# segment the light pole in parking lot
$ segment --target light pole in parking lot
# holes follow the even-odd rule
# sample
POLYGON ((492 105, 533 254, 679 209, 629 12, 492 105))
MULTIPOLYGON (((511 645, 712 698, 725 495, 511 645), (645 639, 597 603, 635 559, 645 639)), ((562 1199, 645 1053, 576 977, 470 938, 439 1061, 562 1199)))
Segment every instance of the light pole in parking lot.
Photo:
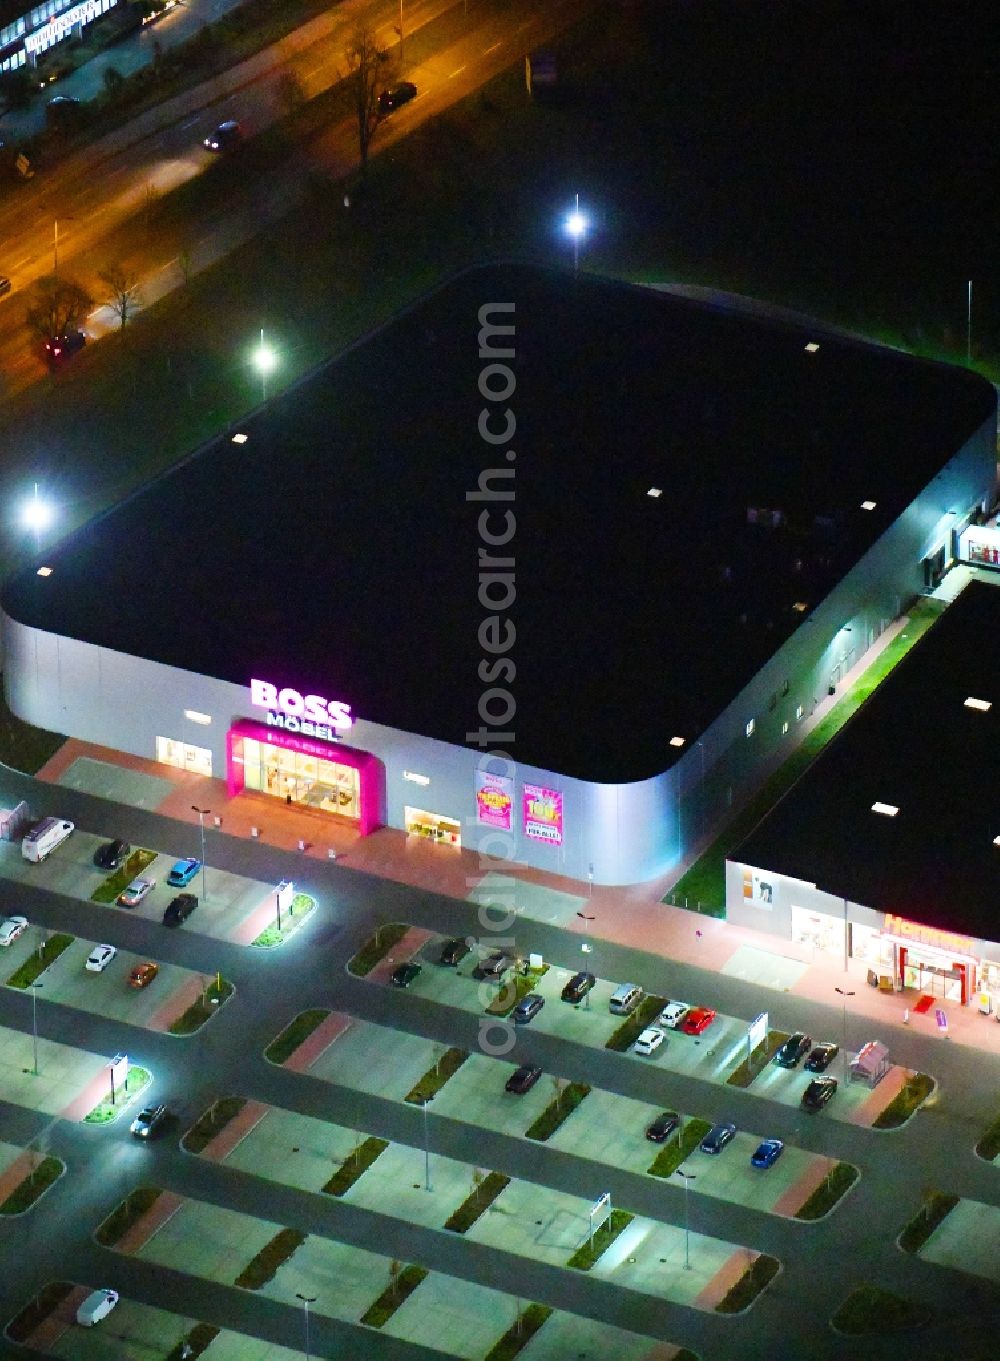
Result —
POLYGON ((278 354, 271 345, 266 342, 264 328, 261 327, 259 344, 253 355, 253 362, 261 378, 261 389, 262 403, 267 401, 267 376, 274 371, 278 364, 278 354))
POLYGON ((678 1168, 676 1171, 677 1175, 684 1179, 685 1195, 684 1199, 685 1211, 685 1260, 684 1267, 686 1271, 691 1269, 689 1246, 690 1242, 689 1215, 689 1190, 690 1182, 696 1179, 696 1174, 687 1173, 678 1168))
POLYGON ((38 989, 45 985, 41 982, 36 980, 29 984, 32 996, 32 1028, 33 1050, 33 1067, 32 1072, 35 1077, 39 1076, 38 1053, 37 1010, 36 998, 38 989))
POLYGON ((312 1297, 296 1292, 296 1298, 303 1303, 304 1313, 304 1327, 305 1361, 310 1361, 310 1342, 309 1319, 309 1306, 317 1301, 317 1297, 312 1297))
POLYGON ((842 997, 842 1032, 844 1063, 845 1072, 846 1072, 848 1060, 848 1051, 846 1021, 847 999, 856 995, 854 990, 847 990, 837 986, 834 991, 842 997))
POLYGON ((425 1165, 425 1191, 432 1192, 430 1169, 429 1142, 428 1117, 428 1107, 430 1102, 433 1098, 432 1094, 426 1098, 422 1105, 424 1121, 425 1165))
MULTIPOLYGON (((588 988, 584 995, 584 1009, 590 1010, 590 989, 588 988)), ((592 953, 592 946, 586 942, 581 944, 581 952, 585 955, 592 953)), ((590 961, 584 960, 585 965, 590 961)))
POLYGON ((210 814, 211 810, 207 808, 201 808, 195 805, 191 805, 192 811, 198 813, 201 838, 201 864, 202 892, 203 900, 207 901, 207 889, 206 866, 205 860, 206 852, 204 817, 210 814))
POLYGON ((567 216, 565 220, 565 229, 573 242, 574 275, 578 273, 579 251, 580 241, 587 231, 588 221, 585 215, 581 212, 579 202, 579 192, 575 196, 575 207, 567 216))

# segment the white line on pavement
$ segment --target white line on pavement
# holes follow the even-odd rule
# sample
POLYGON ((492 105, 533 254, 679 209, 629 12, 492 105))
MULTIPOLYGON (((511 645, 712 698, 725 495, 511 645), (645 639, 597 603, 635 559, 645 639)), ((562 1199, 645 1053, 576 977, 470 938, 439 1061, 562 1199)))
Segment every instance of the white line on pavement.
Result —
POLYGON ((459 74, 466 69, 466 65, 461 66, 449 74, 449 79, 459 74))

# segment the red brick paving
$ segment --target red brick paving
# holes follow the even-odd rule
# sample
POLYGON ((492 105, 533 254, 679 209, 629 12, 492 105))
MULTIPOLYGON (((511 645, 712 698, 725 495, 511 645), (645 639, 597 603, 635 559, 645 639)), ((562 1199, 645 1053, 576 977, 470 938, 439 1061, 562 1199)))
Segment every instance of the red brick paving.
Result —
POLYGON ((0 1205, 2 1205, 24 1180, 29 1176, 36 1164, 36 1155, 29 1152, 21 1152, 14 1160, 0 1175, 0 1205))
POLYGON ((370 981, 387 984, 392 973, 401 963, 409 961, 416 955, 426 942, 434 937, 434 932, 421 928, 411 927, 393 948, 391 953, 378 962, 367 976, 370 981))
POLYGON ((233 1150, 267 1114, 270 1107, 264 1103, 248 1100, 243 1108, 209 1142, 202 1151, 200 1156, 219 1163, 223 1162, 233 1150))
POLYGON ((738 1249, 727 1260, 695 1298, 693 1302, 696 1307, 713 1310, 729 1292, 743 1277, 760 1254, 749 1249, 738 1249))
POLYGON ((75 1286, 68 1296, 58 1305, 56 1309, 35 1328, 25 1341, 24 1345, 32 1349, 48 1353, 63 1334, 76 1325, 76 1312, 79 1306, 91 1291, 90 1286, 75 1286))
POLYGON ((169 1032, 170 1025, 188 1010, 201 996, 215 978, 197 976, 186 980, 172 992, 162 1005, 149 1019, 146 1023, 147 1028, 160 1032, 169 1032))
POLYGON ((60 1114, 63 1119, 78 1121, 83 1119, 110 1095, 110 1075, 109 1066, 105 1065, 63 1109, 60 1114))
POLYGON ((183 1203, 184 1197, 168 1191, 161 1191, 155 1202, 125 1233, 114 1246, 114 1250, 126 1255, 133 1254, 143 1247, 154 1235, 159 1228, 173 1216, 183 1203))
POLYGON ((321 1023, 285 1061, 282 1066, 292 1071, 306 1072, 320 1056, 353 1022, 353 1018, 345 1013, 332 1012, 329 1016, 321 1023))
POLYGON ((836 1160, 816 1155, 796 1180, 778 1199, 772 1208, 774 1213, 792 1217, 824 1181, 827 1175, 836 1165, 836 1160))

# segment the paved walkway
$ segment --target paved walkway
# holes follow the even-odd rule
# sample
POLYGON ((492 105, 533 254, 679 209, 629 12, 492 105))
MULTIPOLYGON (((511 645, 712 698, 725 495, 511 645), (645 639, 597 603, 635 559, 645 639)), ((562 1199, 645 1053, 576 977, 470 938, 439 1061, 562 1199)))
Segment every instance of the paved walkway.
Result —
POLYGON ((695 1298, 694 1305, 699 1308, 713 1310, 742 1278, 761 1254, 752 1250, 741 1248, 734 1252, 695 1298))
POLYGON ((0 1206, 4 1203, 10 1196, 31 1173, 35 1165, 37 1155, 26 1151, 19 1154, 0 1174, 0 1206))
POLYGON ((184 1197, 168 1191, 161 1191, 153 1205, 128 1228, 123 1236, 114 1245, 114 1250, 125 1255, 131 1255, 139 1251, 176 1212, 184 1202, 184 1197))
POLYGON ((242 1109, 210 1140, 199 1156, 222 1164, 230 1154, 249 1134, 271 1109, 267 1104, 249 1099, 242 1109))
POLYGON ((146 1024, 149 1029, 161 1032, 168 1032, 171 1025, 193 1005, 197 1002, 210 983, 203 976, 195 976, 185 980, 165 1001, 161 1007, 150 1017, 146 1024))
POLYGON ((345 1013, 332 1012, 303 1042, 285 1061, 282 1066, 296 1072, 306 1072, 342 1033, 348 1029, 353 1022, 353 1018, 345 1013))
POLYGON ((822 1185, 828 1175, 836 1165, 836 1160, 819 1155, 814 1155, 800 1177, 778 1198, 772 1208, 773 1212, 793 1217, 818 1187, 822 1185))

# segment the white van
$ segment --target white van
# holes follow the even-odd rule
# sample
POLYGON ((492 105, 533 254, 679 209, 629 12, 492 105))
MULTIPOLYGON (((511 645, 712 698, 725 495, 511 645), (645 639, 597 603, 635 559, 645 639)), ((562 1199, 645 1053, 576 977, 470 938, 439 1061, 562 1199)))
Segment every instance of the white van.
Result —
POLYGON ((111 1289, 100 1289, 92 1292, 79 1305, 76 1316, 77 1324, 88 1327, 93 1326, 105 1318, 115 1307, 119 1298, 118 1292, 111 1289))
POLYGON ((76 826, 71 822, 54 817, 46 817, 35 826, 22 840, 22 855, 28 861, 37 863, 43 860, 74 832, 76 826))
POLYGON ((609 1000, 609 1008, 611 1013, 619 1015, 629 1015, 638 1005, 644 995, 642 988, 634 984, 628 983, 619 986, 609 1000))

